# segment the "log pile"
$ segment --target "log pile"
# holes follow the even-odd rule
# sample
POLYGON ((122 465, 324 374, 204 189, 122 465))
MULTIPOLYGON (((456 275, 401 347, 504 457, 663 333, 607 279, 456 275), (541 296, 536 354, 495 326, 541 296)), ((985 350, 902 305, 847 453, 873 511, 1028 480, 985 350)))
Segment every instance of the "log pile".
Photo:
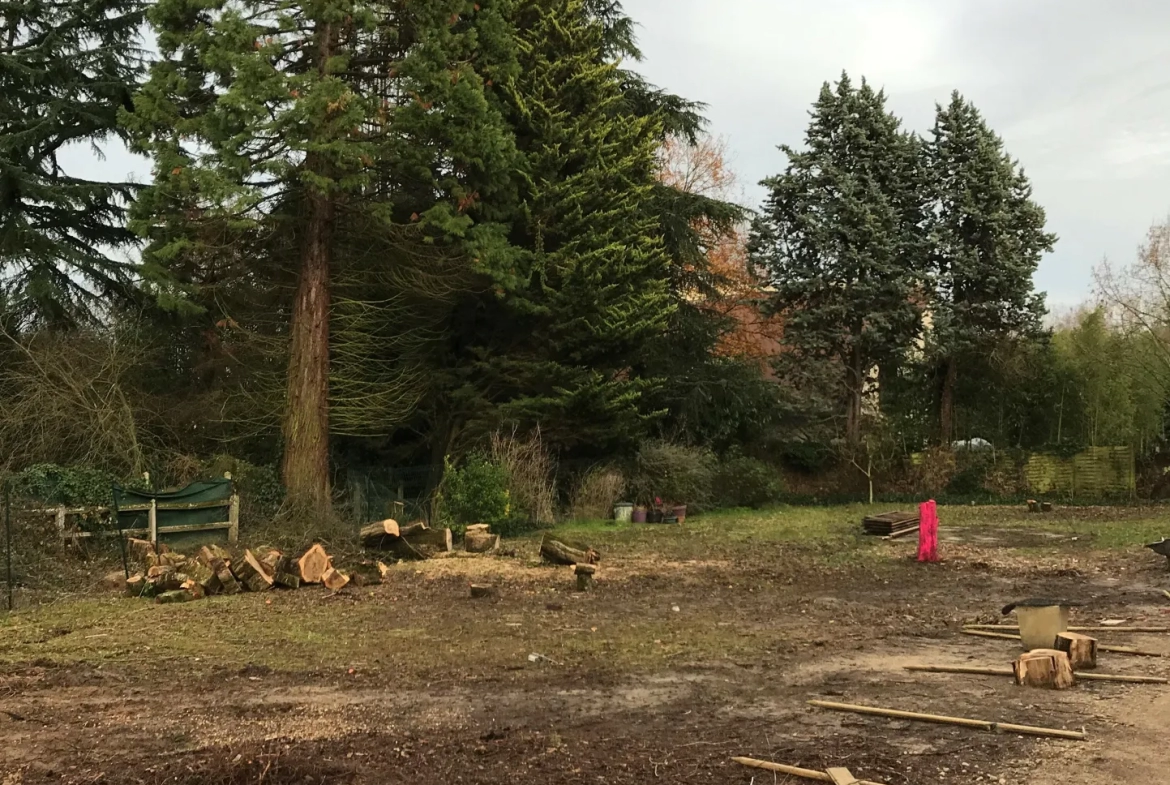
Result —
POLYGON ((243 591, 260 592, 276 589, 297 589, 304 585, 323 583, 334 592, 350 581, 348 576, 333 568, 331 558, 320 544, 315 544, 298 558, 271 547, 265 546, 244 550, 239 558, 217 545, 202 546, 194 556, 187 556, 162 547, 156 551, 152 543, 141 541, 129 541, 131 552, 142 561, 145 569, 129 577, 124 584, 128 596, 153 598, 156 603, 181 602, 219 594, 232 595, 243 591))
MULTIPOLYGON (((288 554, 270 546, 259 546, 236 555, 217 545, 203 546, 193 557, 176 552, 164 544, 156 545, 146 540, 128 539, 127 551, 142 564, 142 570, 125 580, 125 591, 128 596, 153 598, 158 603, 180 602, 212 595, 300 588, 309 585, 322 585, 335 593, 349 585, 362 586, 384 582, 391 568, 383 561, 369 560, 349 564, 345 570, 339 569, 321 544, 315 544, 299 555, 288 554)), ((420 521, 403 526, 391 519, 363 526, 358 536, 362 548, 386 552, 396 560, 420 560, 453 553, 453 538, 450 528, 433 529, 420 521)), ((493 553, 499 548, 500 536, 491 534, 486 523, 468 527, 463 546, 468 553, 493 553)))

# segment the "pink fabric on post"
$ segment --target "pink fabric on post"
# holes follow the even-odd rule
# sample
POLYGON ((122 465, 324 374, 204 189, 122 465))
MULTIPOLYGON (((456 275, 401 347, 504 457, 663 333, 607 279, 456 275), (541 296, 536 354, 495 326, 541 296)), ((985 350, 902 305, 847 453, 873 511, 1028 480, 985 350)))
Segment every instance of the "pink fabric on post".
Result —
POLYGON ((937 540, 938 520, 936 510, 936 504, 933 499, 919 505, 920 517, 918 562, 938 562, 937 547, 937 540))

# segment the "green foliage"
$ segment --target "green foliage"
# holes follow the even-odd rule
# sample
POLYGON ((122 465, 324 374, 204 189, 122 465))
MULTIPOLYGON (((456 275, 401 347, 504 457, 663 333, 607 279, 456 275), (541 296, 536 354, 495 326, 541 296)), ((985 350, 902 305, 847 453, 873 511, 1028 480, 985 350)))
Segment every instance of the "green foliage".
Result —
POLYGON ((804 151, 782 146, 790 162, 785 172, 764 181, 769 193, 760 217, 754 222, 750 246, 753 265, 770 271, 776 292, 773 306, 785 314, 785 342, 794 357, 809 362, 840 362, 846 413, 846 437, 854 445, 860 440, 861 401, 871 367, 905 352, 921 329, 920 297, 927 273, 924 224, 928 198, 919 140, 900 130, 900 121, 887 111, 884 93, 874 90, 864 79, 857 88, 845 74, 834 88, 826 82, 813 108, 804 151))
POLYGON ((664 330, 672 307, 667 291, 668 265, 650 208, 661 126, 655 117, 631 117, 623 112, 621 79, 615 64, 605 56, 605 27, 589 15, 581 0, 543 0, 520 3, 516 15, 520 72, 507 91, 505 117, 514 131, 522 162, 515 175, 521 204, 511 217, 510 240, 521 256, 502 265, 482 265, 495 281, 497 301, 480 303, 480 312, 463 329, 474 392, 467 393, 484 424, 515 422, 524 427, 539 423, 547 443, 562 449, 584 444, 598 450, 626 445, 647 427, 642 399, 658 381, 628 373, 648 341, 664 330))
POLYGON ((690 511, 698 511, 710 506, 713 495, 713 484, 717 462, 710 450, 661 441, 643 443, 638 451, 630 476, 629 487, 636 503, 651 504, 660 498, 664 504, 687 504, 690 511))
POLYGON ((1045 231, 1045 211, 1032 200, 1032 188, 1019 165, 1004 152, 1002 140, 988 127, 976 108, 955 92, 948 107, 938 107, 933 136, 925 151, 937 207, 931 214, 932 268, 935 290, 927 354, 937 365, 941 393, 938 404, 939 431, 945 443, 954 433, 953 402, 960 373, 980 380, 979 359, 1010 340, 1026 340, 1038 333, 1044 312, 1043 295, 1034 291, 1033 276, 1044 253, 1052 250, 1057 237, 1045 231))
POLYGON ((135 0, 107 0, 98 3, 1 1, 0 6, 0 169, 0 294, 23 321, 68 327, 107 315, 111 306, 134 300, 133 266, 112 252, 132 245, 135 237, 124 226, 125 207, 137 189, 130 183, 93 181, 62 170, 58 155, 67 146, 95 144, 119 138, 118 112, 128 105, 143 71, 144 52, 140 39, 145 3, 135 0))
POLYGON ((473 452, 457 468, 447 460, 441 492, 441 508, 457 529, 476 523, 490 524, 496 533, 505 534, 510 533, 508 524, 512 516, 507 470, 483 454, 473 452))
POLYGON ((69 507, 108 506, 112 504, 112 486, 118 482, 114 476, 100 469, 85 467, 64 467, 52 464, 37 464, 12 476, 12 491, 14 495, 38 501, 50 505, 63 505, 69 507))
POLYGON ((783 492, 783 483, 776 468, 760 460, 746 456, 737 450, 731 450, 720 462, 714 474, 713 485, 716 503, 722 507, 744 507, 759 508, 779 501, 783 492))

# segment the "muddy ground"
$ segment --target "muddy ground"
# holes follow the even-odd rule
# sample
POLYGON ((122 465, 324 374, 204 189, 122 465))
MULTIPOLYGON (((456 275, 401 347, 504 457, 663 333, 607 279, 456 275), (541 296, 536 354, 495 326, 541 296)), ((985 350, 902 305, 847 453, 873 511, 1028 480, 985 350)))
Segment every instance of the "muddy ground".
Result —
MULTIPOLYGON (((771 783, 789 780, 730 762, 737 754, 819 769, 845 765, 858 777, 886 783, 1170 783, 1164 729, 1170 721, 1170 686, 1086 683, 1064 692, 1025 690, 1006 678, 906 672, 905 664, 1007 665, 1015 644, 960 635, 963 621, 995 622, 1005 601, 1038 595, 1084 600, 1073 623, 1119 618, 1135 624, 1170 624, 1167 564, 1114 531, 1099 538, 1075 511, 1036 524, 1014 512, 941 511, 944 532, 939 565, 915 564, 913 540, 881 543, 856 536, 857 511, 851 508, 816 524, 816 535, 775 534, 767 517, 727 518, 639 532, 578 531, 603 549, 595 592, 577 594, 569 569, 538 566, 534 541, 518 541, 515 556, 442 560, 396 567, 387 583, 332 596, 318 588, 160 607, 122 598, 68 599, 11 616, 0 629, 0 783, 156 784, 463 783, 771 783), (1088 741, 1055 741, 829 712, 807 706, 812 698, 1087 731, 1088 741), (495 583, 499 597, 475 601, 466 595, 469 580, 495 583)), ((1170 659, 1102 654, 1100 671, 1170 676, 1170 659)), ((1170 654, 1170 635, 1102 633, 1100 639, 1170 654)), ((1134 513, 1088 515, 1093 527, 1127 526, 1134 513)))

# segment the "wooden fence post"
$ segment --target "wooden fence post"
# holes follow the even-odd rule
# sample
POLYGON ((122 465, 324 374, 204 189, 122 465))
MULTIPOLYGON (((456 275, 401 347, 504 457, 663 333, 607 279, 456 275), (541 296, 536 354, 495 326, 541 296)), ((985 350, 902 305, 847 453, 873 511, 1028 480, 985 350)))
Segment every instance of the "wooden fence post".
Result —
POLYGON ((63 504, 57 508, 55 516, 56 518, 56 525, 62 541, 65 539, 66 531, 66 509, 63 504))
POLYGON ((150 506, 148 514, 149 536, 151 541, 154 545, 157 553, 158 540, 157 523, 157 500, 152 498, 150 502, 150 506))
POLYGON ((238 542, 239 526, 239 494, 233 493, 230 500, 229 511, 229 524, 228 536, 230 544, 238 542))

